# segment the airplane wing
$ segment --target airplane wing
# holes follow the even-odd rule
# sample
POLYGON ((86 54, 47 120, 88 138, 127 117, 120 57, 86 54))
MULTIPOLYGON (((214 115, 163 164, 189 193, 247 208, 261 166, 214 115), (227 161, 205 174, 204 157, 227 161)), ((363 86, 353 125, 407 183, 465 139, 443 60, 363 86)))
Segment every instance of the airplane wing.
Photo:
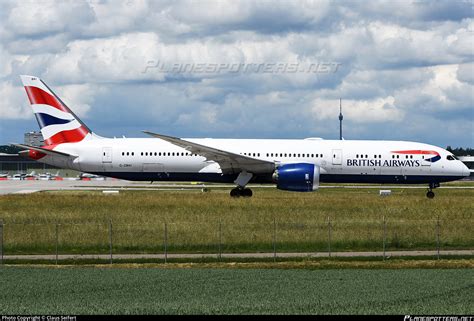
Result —
POLYGON ((255 174, 263 174, 272 173, 275 169, 275 163, 254 158, 218 149, 208 146, 199 144, 178 138, 154 133, 147 131, 142 131, 145 133, 153 137, 158 138, 185 149, 195 154, 202 156, 219 164, 223 173, 227 174, 238 173, 244 171, 255 174))
POLYGON ((66 153, 53 150, 46 149, 44 148, 27 145, 21 144, 16 144, 12 143, 9 145, 11 145, 22 148, 23 149, 30 149, 48 155, 55 156, 74 157, 78 157, 75 155, 73 155, 66 153))

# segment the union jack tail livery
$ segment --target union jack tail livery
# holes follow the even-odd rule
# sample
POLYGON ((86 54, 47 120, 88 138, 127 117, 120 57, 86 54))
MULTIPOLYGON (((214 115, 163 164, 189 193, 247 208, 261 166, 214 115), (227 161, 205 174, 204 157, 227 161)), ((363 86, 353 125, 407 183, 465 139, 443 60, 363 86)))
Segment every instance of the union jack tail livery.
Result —
POLYGON ((46 146, 68 143, 80 142, 87 137, 92 137, 92 132, 66 105, 40 78, 26 75, 22 75, 21 79, 24 86, 45 142, 46 146))

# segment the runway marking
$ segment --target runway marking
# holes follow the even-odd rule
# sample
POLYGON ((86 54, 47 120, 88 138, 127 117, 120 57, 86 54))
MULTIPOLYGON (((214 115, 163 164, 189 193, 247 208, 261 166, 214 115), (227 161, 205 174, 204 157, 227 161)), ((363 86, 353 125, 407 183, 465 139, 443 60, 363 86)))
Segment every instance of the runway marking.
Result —
POLYGON ((14 192, 14 194, 29 194, 37 192, 39 192, 39 190, 22 190, 14 192))

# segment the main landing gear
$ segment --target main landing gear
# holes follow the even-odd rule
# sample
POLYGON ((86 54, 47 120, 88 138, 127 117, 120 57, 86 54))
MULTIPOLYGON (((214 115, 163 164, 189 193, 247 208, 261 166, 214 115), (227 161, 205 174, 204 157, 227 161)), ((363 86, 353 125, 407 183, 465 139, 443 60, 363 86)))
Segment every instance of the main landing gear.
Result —
POLYGON ((253 174, 245 171, 242 171, 234 182, 238 186, 230 191, 230 196, 234 198, 241 197, 250 197, 254 194, 253 193, 251 189, 245 187, 249 181, 250 181, 253 176, 253 174))
POLYGON ((440 186, 440 184, 438 183, 430 183, 429 186, 426 196, 428 197, 426 198, 433 199, 435 195, 434 191, 432 190, 440 186))
POLYGON ((230 193, 230 196, 234 198, 241 197, 251 197, 253 194, 252 190, 249 188, 245 188, 237 187, 233 189, 232 189, 230 193))

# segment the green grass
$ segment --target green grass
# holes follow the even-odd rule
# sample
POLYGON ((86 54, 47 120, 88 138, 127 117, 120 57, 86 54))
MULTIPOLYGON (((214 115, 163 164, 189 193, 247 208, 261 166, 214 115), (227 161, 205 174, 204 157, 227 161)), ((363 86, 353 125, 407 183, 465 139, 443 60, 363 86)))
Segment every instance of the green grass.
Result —
POLYGON ((250 269, 149 269, 63 268, 39 268, 8 267, 0 269, 2 284, 0 295, 0 314, 151 314, 403 314, 473 314, 472 293, 474 286, 474 270, 466 269, 348 270, 250 269))
POLYGON ((302 252, 327 251, 329 247, 328 217, 331 225, 331 251, 381 251, 383 244, 383 216, 386 221, 386 250, 428 249, 435 250, 437 243, 437 216, 440 220, 439 231, 441 249, 474 249, 474 191, 466 189, 439 189, 434 200, 426 199, 424 189, 396 189, 390 197, 380 197, 377 189, 323 189, 315 193, 295 193, 256 188, 252 199, 231 199, 226 189, 212 189, 210 193, 139 191, 121 191, 119 195, 104 195, 100 192, 53 192, 24 195, 8 195, 0 197, 0 217, 4 222, 4 245, 6 254, 28 254, 55 253, 56 241, 56 224, 58 224, 58 253, 109 253, 109 223, 112 219, 113 252, 118 253, 156 253, 164 251, 165 221, 168 252, 204 252, 217 253, 220 249, 224 252, 256 252, 273 251, 274 240, 278 252, 293 251, 302 252))

